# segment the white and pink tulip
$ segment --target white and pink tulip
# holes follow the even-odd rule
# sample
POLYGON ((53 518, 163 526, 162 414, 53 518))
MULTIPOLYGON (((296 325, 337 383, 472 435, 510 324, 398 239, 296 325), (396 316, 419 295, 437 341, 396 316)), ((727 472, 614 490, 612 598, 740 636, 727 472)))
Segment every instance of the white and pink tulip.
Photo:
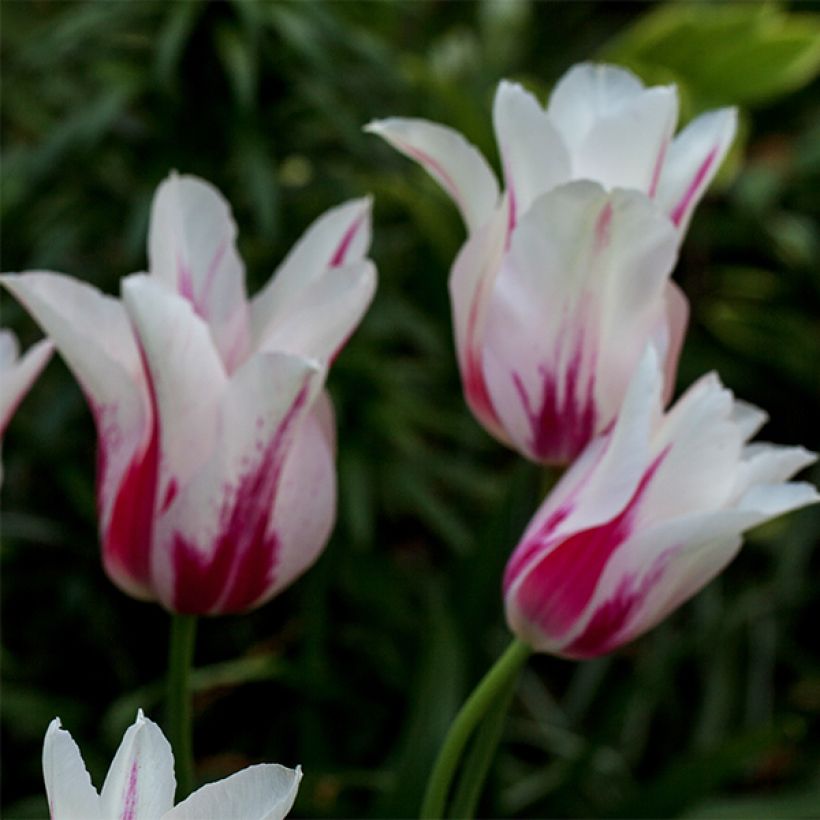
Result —
POLYGON ((58 717, 49 724, 44 743, 42 762, 51 820, 229 820, 282 820, 290 810, 295 800, 302 774, 300 768, 290 769, 277 764, 259 764, 248 767, 222 780, 203 786, 174 807, 176 785, 173 754, 170 745, 158 726, 140 711, 134 723, 126 732, 111 764, 100 793, 93 785, 77 745, 68 731, 62 729, 58 717))
POLYGON ((335 428, 330 400, 323 388, 326 372, 362 317, 375 291, 376 272, 366 255, 370 240, 370 201, 351 201, 319 217, 289 254, 273 278, 252 300, 246 296, 244 267, 236 249, 236 229, 228 204, 214 187, 198 178, 173 174, 158 188, 152 208, 148 250, 150 273, 127 276, 122 283, 122 301, 105 295, 91 286, 58 273, 36 272, 2 276, 2 281, 46 331, 78 379, 94 415, 98 434, 98 503, 104 567, 113 581, 126 592, 141 599, 158 600, 171 611, 195 614, 234 613, 256 607, 288 585, 314 562, 326 543, 336 517, 335 428))
POLYGON ((678 104, 675 87, 645 88, 632 73, 616 67, 585 64, 572 68, 558 83, 545 109, 519 85, 502 81, 496 93, 493 116, 504 176, 504 193, 485 158, 455 130, 419 119, 392 118, 371 123, 369 129, 421 164, 443 187, 459 207, 469 234, 451 270, 450 289, 458 361, 466 398, 476 418, 497 438, 537 462, 566 464, 612 423, 646 342, 653 341, 666 359, 666 394, 670 396, 688 314, 687 300, 669 277, 690 216, 729 148, 737 122, 734 109, 723 109, 700 116, 674 138, 678 104))
POLYGON ((765 420, 764 412, 736 400, 713 373, 700 379, 664 414, 662 407, 662 376, 658 357, 651 348, 643 356, 613 430, 591 442, 539 508, 507 564, 503 584, 507 620, 514 633, 536 650, 578 659, 605 654, 645 633, 709 582, 737 554, 745 531, 781 514, 820 500, 814 486, 787 480, 816 457, 803 448, 748 442, 765 420))

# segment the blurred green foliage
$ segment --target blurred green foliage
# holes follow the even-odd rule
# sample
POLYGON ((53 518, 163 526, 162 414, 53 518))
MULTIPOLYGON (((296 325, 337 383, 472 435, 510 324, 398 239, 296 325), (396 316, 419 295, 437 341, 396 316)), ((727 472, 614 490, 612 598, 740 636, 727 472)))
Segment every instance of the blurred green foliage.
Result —
MULTIPOLYGON (((204 176, 219 186, 235 208, 252 291, 261 285, 302 230, 327 207, 367 192, 375 194, 375 257, 381 286, 371 312, 330 375, 340 431, 340 513, 334 539, 316 567, 281 597, 250 616, 205 621, 200 632, 196 694, 198 775, 207 781, 259 759, 302 764, 306 773, 295 814, 310 817, 411 815, 443 731, 467 692, 506 641, 498 585, 505 559, 539 500, 539 472, 489 439, 462 404, 451 341, 445 276, 464 234, 452 205, 420 171, 360 130, 369 119, 398 113, 450 123, 495 158, 489 111, 495 83, 503 76, 519 78, 542 97, 570 63, 591 58, 619 60, 652 82, 678 82, 686 118, 712 105, 742 104, 745 140, 713 196, 700 206, 676 272, 693 303, 693 321, 681 368, 681 386, 713 367, 738 394, 769 409, 768 439, 820 448, 820 248, 817 193, 820 176, 818 4, 672 4, 484 2, 71 2, 2 3, 3 270, 50 268, 72 273, 114 294, 120 276, 143 267, 148 208, 153 189, 171 168, 204 176)), ((812 508, 757 530, 730 570, 660 628, 615 656, 581 664, 537 657, 525 674, 482 808, 488 815, 632 817, 810 817, 820 804, 820 658, 817 641, 820 514, 812 508)), ((5 818, 45 815, 38 753, 47 722, 57 713, 79 741, 97 785, 138 703, 159 718, 168 619, 158 607, 132 602, 113 588, 99 567, 93 492, 94 431, 79 391, 61 362, 53 362, 20 409, 4 445, 2 716, 5 818)), ((3 321, 30 343, 39 332, 12 300, 3 298, 3 321)))

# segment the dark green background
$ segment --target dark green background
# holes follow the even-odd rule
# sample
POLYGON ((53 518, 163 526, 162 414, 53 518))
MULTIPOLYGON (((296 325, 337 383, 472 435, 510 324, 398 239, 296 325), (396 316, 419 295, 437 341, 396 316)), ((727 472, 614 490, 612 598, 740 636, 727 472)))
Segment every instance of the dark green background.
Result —
MULTIPOLYGON (((819 31, 816 5, 709 4, 362 2, 317 3, 11 2, 2 2, 2 269, 48 268, 71 273, 115 294, 120 276, 144 268, 147 215, 153 190, 171 168, 202 175, 220 187, 234 206, 252 291, 261 285, 303 229, 327 207, 368 192, 375 195, 373 255, 381 281, 372 309, 329 377, 339 423, 340 513, 333 540, 317 566, 277 600, 249 616, 204 621, 198 644, 195 747, 203 782, 260 760, 303 765, 306 775, 294 814, 312 817, 412 815, 433 754, 458 704, 507 641, 498 586, 503 564, 539 500, 540 472, 488 438, 463 405, 452 348, 446 274, 465 234, 451 202, 418 169, 360 129, 371 118, 397 114, 429 117, 461 129, 496 162, 489 111, 499 78, 518 78, 542 97, 576 60, 609 58, 633 66, 649 82, 679 81, 685 118, 715 105, 738 103, 744 112, 740 146, 694 219, 676 274, 693 303, 692 325, 680 370, 681 387, 712 368, 739 394, 771 412, 765 438, 820 449, 820 247, 817 192, 820 175, 819 31)), ((660 628, 615 656, 578 665, 542 656, 527 667, 482 807, 485 814, 519 816, 820 817, 820 560, 817 553, 820 509, 808 509, 758 529, 729 570, 660 628)), ((83 398, 63 364, 55 359, 21 408, 6 437, 2 562, 2 728, 5 818, 45 815, 39 758, 44 728, 57 713, 82 747, 97 786, 138 704, 159 719, 168 621, 161 608, 128 600, 107 581, 99 564, 94 507, 94 431, 83 398)), ((2 323, 17 328, 27 347, 40 333, 10 298, 3 297, 2 323)))

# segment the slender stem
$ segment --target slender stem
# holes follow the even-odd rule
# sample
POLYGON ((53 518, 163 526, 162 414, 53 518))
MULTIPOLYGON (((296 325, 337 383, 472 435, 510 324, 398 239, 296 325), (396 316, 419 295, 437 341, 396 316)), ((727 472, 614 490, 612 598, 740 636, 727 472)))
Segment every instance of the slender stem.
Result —
POLYGON ((174 753, 177 782, 176 801, 182 800, 192 792, 193 782, 192 719, 190 677, 195 645, 197 618, 193 615, 172 614, 166 704, 166 720, 168 736, 174 753))
POLYGON ((480 682, 462 707, 452 724, 440 750, 429 779, 420 815, 423 820, 432 820, 443 817, 446 802, 453 777, 469 737, 492 703, 505 691, 510 679, 515 677, 532 650, 516 638, 480 682))
POLYGON ((482 721, 465 760, 449 816, 455 818, 471 818, 475 817, 484 784, 501 737, 509 708, 512 702, 518 680, 518 674, 514 673, 508 679, 506 689, 501 692, 497 701, 491 705, 482 721))

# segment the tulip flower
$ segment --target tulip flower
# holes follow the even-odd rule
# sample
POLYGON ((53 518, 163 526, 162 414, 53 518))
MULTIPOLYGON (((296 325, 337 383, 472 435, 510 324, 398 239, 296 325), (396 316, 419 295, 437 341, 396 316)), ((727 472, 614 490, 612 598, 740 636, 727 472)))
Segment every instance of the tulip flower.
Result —
POLYGON ((540 507, 507 564, 503 584, 507 620, 513 632, 533 649, 580 660, 609 652, 649 630, 716 576, 737 554, 745 531, 781 514, 820 500, 813 486, 786 480, 816 457, 801 447, 786 447, 763 443, 746 444, 766 419, 763 412, 734 398, 713 373, 699 380, 664 415, 661 396, 662 377, 657 357, 651 347, 641 360, 613 430, 591 442, 540 507))
POLYGON ((172 749, 159 727, 139 711, 135 723, 128 728, 111 764, 100 794, 93 786, 77 744, 56 718, 48 727, 43 748, 43 769, 51 820, 282 820, 293 806, 302 774, 299 766, 294 770, 275 764, 261 764, 250 766, 222 780, 204 786, 174 807, 176 785, 172 749))
MULTIPOLYGON (((3 329, 0 333, 0 439, 4 433, 19 404, 51 357, 53 346, 49 340, 42 340, 30 348, 22 358, 19 357, 19 345, 16 337, 12 331, 3 329)), ((2 465, 0 465, 0 481, 2 481, 2 465)))
POLYGON ((191 614, 234 613, 256 607, 288 585, 315 561, 328 539, 335 517, 334 423, 329 398, 322 389, 328 367, 361 319, 375 289, 375 267, 365 256, 370 240, 369 200, 352 201, 325 214, 304 235, 269 282, 251 301, 246 296, 243 264, 235 248, 236 228, 227 203, 213 186, 195 177, 172 175, 158 188, 152 207, 148 247, 149 273, 129 276, 122 283, 122 302, 65 275, 39 271, 2 277, 3 282, 48 333, 85 391, 98 431, 98 502, 104 569, 117 586, 137 598, 158 601, 172 612, 191 614))
POLYGON ((419 163, 439 182, 461 210, 469 235, 451 270, 450 289, 457 354, 466 400, 477 419, 493 436, 535 462, 568 464, 594 436, 607 429, 617 414, 631 376, 649 340, 665 355, 666 395, 670 396, 688 314, 687 299, 669 279, 681 238, 695 206, 722 161, 735 131, 736 114, 729 108, 699 116, 673 140, 678 112, 675 87, 645 88, 631 72, 612 66, 584 64, 572 68, 558 83, 545 110, 521 85, 502 81, 495 96, 493 117, 506 186, 503 196, 486 159, 456 131, 424 120, 395 118, 372 122, 367 128, 419 163))

